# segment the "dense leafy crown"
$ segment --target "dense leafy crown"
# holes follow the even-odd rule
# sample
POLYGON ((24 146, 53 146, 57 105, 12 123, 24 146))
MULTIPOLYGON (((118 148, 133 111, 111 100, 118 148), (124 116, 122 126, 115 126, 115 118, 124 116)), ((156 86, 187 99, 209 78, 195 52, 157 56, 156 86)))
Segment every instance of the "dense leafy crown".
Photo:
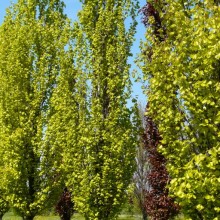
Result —
MULTIPOLYGON (((50 101, 53 90, 57 82, 57 77, 60 73, 65 57, 65 47, 68 42, 68 23, 63 12, 63 2, 56 0, 48 1, 24 0, 20 0, 9 9, 0 30, 0 132, 0 152, 2 160, 1 165, 1 174, 2 180, 0 186, 4 192, 5 199, 14 207, 18 209, 23 215, 31 218, 45 206, 50 199, 54 188, 56 188, 57 182, 51 179, 48 185, 49 178, 46 174, 45 169, 47 166, 45 159, 45 151, 43 147, 45 144, 45 131, 47 128, 47 118, 49 117, 50 101)), ((47 158, 48 161, 53 158, 47 158)))
MULTIPOLYGON (((161 151, 167 159, 167 167, 172 179, 170 186, 170 191, 172 195, 176 196, 185 213, 189 215, 189 219, 217 219, 219 215, 220 205, 218 197, 219 193, 219 180, 220 130, 219 104, 220 86, 219 69, 220 63, 220 48, 219 44, 220 36, 219 32, 220 16, 220 10, 218 2, 204 0, 174 1, 166 0, 164 9, 159 11, 161 15, 162 27, 166 27, 166 36, 165 40, 161 42, 154 37, 154 29, 150 26, 147 32, 147 40, 146 47, 151 48, 151 54, 150 59, 143 54, 143 59, 147 62, 143 69, 149 83, 148 94, 150 104, 149 115, 154 118, 162 137, 162 145, 167 147, 161 147, 161 151)), ((156 2, 153 7, 158 7, 156 2)), ((150 19, 149 23, 155 22, 150 19)), ((159 29, 161 35, 163 30, 159 29)))
POLYGON ((68 188, 71 190, 76 210, 80 212, 88 219, 113 219, 120 209, 125 196, 125 191, 130 181, 134 168, 134 162, 136 139, 135 126, 131 121, 131 117, 135 115, 134 111, 126 107, 127 100, 130 96, 131 84, 129 78, 129 65, 126 60, 130 54, 130 49, 132 44, 136 23, 134 19, 136 11, 136 1, 124 0, 114 1, 116 0, 88 0, 82 2, 82 9, 79 13, 79 22, 74 23, 74 39, 73 46, 69 48, 69 62, 73 61, 72 68, 67 71, 60 74, 58 86, 56 87, 51 99, 52 115, 50 119, 46 136, 49 146, 53 146, 49 153, 55 155, 55 158, 62 156, 62 163, 57 163, 53 165, 62 170, 66 175, 68 188), (125 21, 130 16, 132 17, 130 28, 125 28, 125 21))

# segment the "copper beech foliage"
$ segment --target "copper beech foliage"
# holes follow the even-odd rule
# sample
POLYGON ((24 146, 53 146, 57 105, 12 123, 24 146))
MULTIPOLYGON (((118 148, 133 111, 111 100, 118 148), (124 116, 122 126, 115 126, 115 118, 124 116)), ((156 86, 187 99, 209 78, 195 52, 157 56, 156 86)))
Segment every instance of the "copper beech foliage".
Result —
POLYGON ((154 220, 166 220, 176 215, 179 210, 179 206, 175 203, 173 198, 169 197, 168 193, 168 189, 166 188, 167 184, 170 180, 169 175, 166 168, 166 160, 164 156, 160 153, 159 153, 157 148, 162 138, 159 133, 158 129, 156 125, 150 117, 146 116, 145 118, 146 124, 145 132, 143 138, 145 148, 148 153, 148 159, 150 166, 150 170, 147 177, 148 182, 149 186, 149 191, 146 192, 146 200, 145 206, 147 214, 154 220))
POLYGON ((142 21, 143 23, 147 28, 150 24, 154 31, 153 32, 153 33, 156 39, 157 38, 160 42, 163 41, 164 41, 166 35, 166 31, 164 26, 162 24, 162 20, 159 13, 159 9, 163 11, 163 4, 158 2, 157 0, 153 0, 151 4, 151 2, 147 2, 147 4, 140 9, 140 13, 142 13, 142 21), (153 23, 150 23, 149 20, 152 16, 153 20, 153 23), (157 8, 155 7, 156 5, 157 7, 157 8))
MULTIPOLYGON (((145 206, 147 214, 154 220, 166 220, 176 215, 179 211, 180 207, 175 203, 173 198, 169 197, 169 192, 166 186, 170 180, 169 175, 166 168, 166 160, 164 156, 158 151, 158 146, 162 139, 160 135, 157 127, 152 118, 148 116, 145 116, 145 131, 143 137, 144 144, 145 148, 148 153, 148 159, 150 166, 150 170, 147 177, 148 182, 150 190, 146 190, 146 202, 145 206)), ((140 12, 143 14, 142 21, 146 27, 150 25, 153 30, 153 34, 156 41, 163 42, 166 37, 166 31, 165 26, 162 25, 162 21, 159 12, 159 10, 163 11, 163 4, 155 0, 152 3, 148 2, 145 6, 141 8, 140 12), (153 21, 150 24, 149 19, 153 17, 153 21)), ((149 62, 153 53, 151 48, 147 48, 145 52, 148 57, 149 62)), ((147 104, 146 110, 148 109, 149 103, 147 104)))
POLYGON ((71 199, 71 194, 67 188, 65 187, 61 196, 60 197, 60 198, 55 208, 57 213, 58 213, 61 219, 62 220, 70 220, 72 215, 74 211, 74 203, 71 199))

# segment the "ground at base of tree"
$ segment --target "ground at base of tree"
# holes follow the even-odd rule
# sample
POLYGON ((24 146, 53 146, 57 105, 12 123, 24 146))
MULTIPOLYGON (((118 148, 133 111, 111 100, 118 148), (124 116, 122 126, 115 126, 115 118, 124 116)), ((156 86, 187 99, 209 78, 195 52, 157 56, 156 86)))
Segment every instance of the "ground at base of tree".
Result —
MULTIPOLYGON (((118 219, 119 220, 141 220, 142 219, 141 216, 137 215, 132 215, 134 216, 128 215, 120 215, 118 219)), ((79 214, 75 214, 72 218, 72 220, 84 220, 84 218, 79 214)))
MULTIPOLYGON (((130 216, 132 215, 120 215, 118 219, 119 220, 140 220, 142 219, 141 216, 136 215, 130 216)), ((37 216, 33 219, 36 220, 60 220, 59 216, 37 216)), ((22 220, 22 217, 13 215, 9 213, 6 213, 3 218, 3 220, 22 220)), ((83 216, 79 214, 74 214, 72 218, 70 219, 75 220, 84 220, 83 216)))
MULTIPOLYGON (((123 214, 119 216, 118 220, 142 220, 142 217, 139 215, 135 215, 123 214)), ((50 216, 37 216, 33 219, 36 220, 60 220, 60 218, 61 217, 52 215, 50 216)), ((22 217, 13 215, 11 212, 9 212, 5 214, 2 220, 22 220, 22 217)), ((71 219, 72 220, 84 220, 84 217, 82 215, 75 213, 71 219)), ((184 220, 184 216, 183 214, 179 214, 179 215, 175 217, 175 220, 184 220)))

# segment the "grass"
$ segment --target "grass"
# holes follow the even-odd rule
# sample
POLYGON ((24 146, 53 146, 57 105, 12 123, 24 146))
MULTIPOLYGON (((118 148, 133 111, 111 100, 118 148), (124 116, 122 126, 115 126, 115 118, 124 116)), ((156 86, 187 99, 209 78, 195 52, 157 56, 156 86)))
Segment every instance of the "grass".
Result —
POLYGON ((19 216, 18 216, 15 214, 13 209, 12 208, 9 212, 5 213, 5 214, 2 218, 2 220, 23 220, 23 218, 19 216))
MULTIPOLYGON (((22 217, 20 217, 13 214, 15 213, 6 213, 3 218, 3 220, 22 220, 22 217)), ((139 216, 124 215, 120 215, 118 219, 119 220, 141 220, 141 217, 139 216)), ((61 219, 57 216, 37 216, 33 219, 36 220, 59 220, 61 219)), ((84 220, 83 216, 79 214, 74 214, 71 220, 84 220)))
POLYGON ((6 216, 1 219, 3 220, 23 220, 23 218, 18 216, 6 216))
POLYGON ((36 220, 59 220, 61 219, 57 216, 37 216, 33 219, 36 220))
MULTIPOLYGON (((123 214, 119 216, 118 220, 140 220, 142 219, 140 215, 129 215, 123 214)), ((5 214, 2 220, 22 220, 22 217, 17 216, 13 213, 9 212, 5 214)), ((59 220, 61 219, 57 216, 37 216, 33 219, 36 220, 59 220)), ((85 220, 83 216, 79 214, 75 213, 77 214, 74 214, 71 220, 85 220)), ((184 220, 184 216, 181 214, 174 219, 177 220, 184 220)))
POLYGON ((128 215, 120 215, 118 219, 119 220, 141 220, 142 219, 141 216, 137 215, 132 215, 134 216, 128 215))
POLYGON ((81 215, 76 213, 77 214, 74 214, 71 220, 84 220, 84 219, 81 215))
MULTIPOLYGON (((36 220, 59 220, 61 219, 57 216, 37 216, 33 219, 36 220)), ((119 220, 140 220, 141 218, 142 217, 136 216, 124 215, 120 215, 118 219, 119 220)), ((22 218, 18 216, 14 216, 10 215, 11 216, 6 216, 2 219, 5 220, 22 220, 22 218)), ((75 214, 72 218, 72 220, 86 220, 79 214, 75 214)))
MULTIPOLYGON (((131 215, 127 215, 123 214, 125 215, 120 215, 118 219, 119 220, 141 220, 142 218, 141 217, 136 215, 132 216, 131 215)), ((74 214, 72 218, 72 220, 84 220, 84 218, 79 214, 74 214)))

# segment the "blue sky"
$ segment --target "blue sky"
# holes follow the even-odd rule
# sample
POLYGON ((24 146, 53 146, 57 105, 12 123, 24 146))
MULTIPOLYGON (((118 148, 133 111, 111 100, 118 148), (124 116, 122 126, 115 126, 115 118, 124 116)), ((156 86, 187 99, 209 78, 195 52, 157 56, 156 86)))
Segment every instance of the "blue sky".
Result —
MULTIPOLYGON (((136 39, 132 48, 133 57, 129 59, 129 61, 131 64, 133 69, 137 69, 133 61, 139 51, 139 46, 141 38, 142 39, 144 39, 145 29, 144 25, 141 22, 141 20, 140 15, 137 19, 138 23, 137 29, 137 33, 135 37, 136 39)), ((74 20, 77 18, 77 13, 80 9, 80 5, 79 0, 64 0, 64 2, 66 5, 65 11, 68 16, 74 20)), ((132 97, 134 98, 138 98, 138 102, 142 103, 144 106, 146 103, 146 97, 143 93, 142 88, 141 90, 142 84, 140 83, 133 82, 133 90, 132 97)), ((13 1, 7 0, 1 0, 0 11, 0 23, 2 23, 4 18, 5 13, 5 9, 10 6, 11 3, 9 2, 16 2, 16 0, 11 0, 13 1)), ((139 0, 140 4, 140 6, 144 6, 146 4, 146 0, 139 0)), ((131 103, 129 102, 128 104, 130 105, 131 103)), ((139 70, 138 70, 139 72, 141 71, 139 70)))

